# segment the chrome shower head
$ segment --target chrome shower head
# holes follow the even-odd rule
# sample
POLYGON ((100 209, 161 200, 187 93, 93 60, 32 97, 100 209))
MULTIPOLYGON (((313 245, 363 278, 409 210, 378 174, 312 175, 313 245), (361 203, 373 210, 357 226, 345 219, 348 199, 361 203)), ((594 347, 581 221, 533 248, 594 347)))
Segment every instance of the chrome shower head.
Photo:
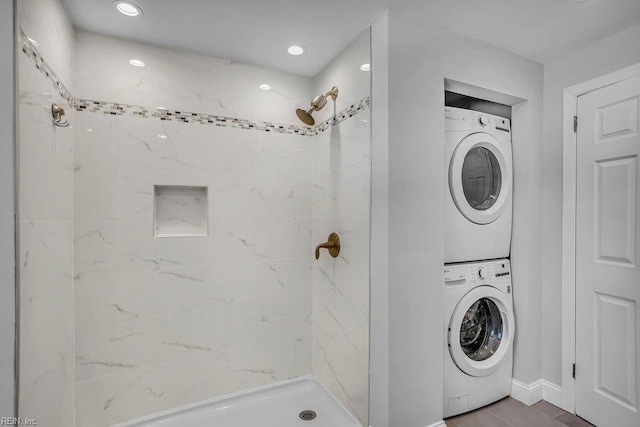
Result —
POLYGON ((311 107, 309 110, 297 109, 296 113, 299 119, 306 124, 310 126, 314 125, 315 121, 312 116, 313 111, 318 111, 325 107, 327 103, 327 98, 330 97, 334 102, 337 98, 338 94, 338 88, 334 86, 330 91, 325 94, 317 95, 311 102, 311 107))

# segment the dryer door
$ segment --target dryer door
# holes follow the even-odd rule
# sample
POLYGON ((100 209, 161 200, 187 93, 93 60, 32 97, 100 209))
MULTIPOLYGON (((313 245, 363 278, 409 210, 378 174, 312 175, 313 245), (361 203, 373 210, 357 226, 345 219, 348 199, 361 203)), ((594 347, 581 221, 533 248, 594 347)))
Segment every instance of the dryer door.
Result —
POLYGON ((511 150, 491 135, 483 132, 478 132, 468 136, 460 142, 453 153, 449 167, 449 186, 452 197, 459 211, 469 220, 477 224, 488 224, 498 219, 504 211, 511 194, 511 150))
POLYGON ((507 356, 513 342, 514 330, 514 318, 510 308, 509 297, 499 290, 491 286, 479 286, 470 291, 460 300, 455 309, 449 324, 448 339, 449 350, 455 364, 464 372, 469 375, 479 377, 488 375, 494 372, 502 360, 507 356))

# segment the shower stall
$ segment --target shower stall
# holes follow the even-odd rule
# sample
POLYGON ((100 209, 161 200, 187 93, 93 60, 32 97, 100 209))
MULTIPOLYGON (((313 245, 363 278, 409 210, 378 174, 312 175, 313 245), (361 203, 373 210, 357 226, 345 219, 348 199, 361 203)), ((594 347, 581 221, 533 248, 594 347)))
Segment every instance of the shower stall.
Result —
MULTIPOLYGON (((175 417, 187 408, 246 408, 244 402, 281 399, 284 406, 254 405, 256 412, 237 425, 287 411, 293 424, 312 416, 320 423, 332 420, 332 426, 368 425, 369 387, 370 40, 367 29, 312 78, 215 57, 164 48, 84 31, 81 22, 72 22, 62 0, 22 0, 18 2, 18 50, 19 370, 19 415, 46 427, 100 427, 136 421, 133 425, 152 425, 157 415, 175 417), (339 255, 314 251, 334 233, 339 237, 339 255), (295 400, 309 391, 308 401, 295 400)), ((195 425, 180 417, 175 425, 195 425)))

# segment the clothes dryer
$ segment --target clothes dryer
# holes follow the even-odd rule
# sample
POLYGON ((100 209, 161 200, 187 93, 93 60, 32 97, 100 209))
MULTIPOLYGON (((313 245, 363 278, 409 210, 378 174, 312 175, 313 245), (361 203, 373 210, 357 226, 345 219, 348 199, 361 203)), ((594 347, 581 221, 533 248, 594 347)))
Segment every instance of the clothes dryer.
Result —
POLYGON ((511 128, 509 119, 464 109, 445 107, 445 143, 446 165, 445 212, 445 263, 462 262, 508 257, 510 253, 512 214, 513 173, 511 143, 511 128))

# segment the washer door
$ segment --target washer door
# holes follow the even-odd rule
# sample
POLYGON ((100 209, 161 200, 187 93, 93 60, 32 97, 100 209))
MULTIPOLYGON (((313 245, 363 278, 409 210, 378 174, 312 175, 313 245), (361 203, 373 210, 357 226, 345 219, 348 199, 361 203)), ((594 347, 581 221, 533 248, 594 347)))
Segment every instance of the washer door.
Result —
POLYGON ((511 194, 511 178, 512 174, 510 160, 510 147, 505 147, 493 136, 482 132, 469 135, 458 144, 452 156, 449 169, 449 184, 452 197, 459 211, 469 220, 477 224, 488 224, 498 219, 504 211, 511 194))
POLYGON ((477 377, 486 376, 494 372, 500 363, 507 355, 513 341, 514 331, 514 318, 509 308, 508 297, 499 290, 491 286, 479 286, 466 294, 457 305, 451 318, 448 333, 448 342, 450 353, 455 364, 468 375, 477 377))

